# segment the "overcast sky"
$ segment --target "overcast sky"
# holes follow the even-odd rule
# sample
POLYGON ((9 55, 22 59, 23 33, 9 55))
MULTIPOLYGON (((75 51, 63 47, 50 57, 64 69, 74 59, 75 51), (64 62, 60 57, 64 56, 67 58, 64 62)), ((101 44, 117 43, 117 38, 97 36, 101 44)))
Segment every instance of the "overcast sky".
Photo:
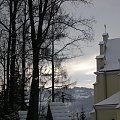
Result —
POLYGON ((80 15, 88 17, 90 16, 94 16, 97 22, 94 25, 95 34, 94 41, 90 43, 83 48, 83 50, 84 56, 74 59, 66 63, 66 67, 69 75, 71 79, 77 81, 77 85, 75 86, 89 87, 93 87, 93 83, 95 82, 95 77, 94 73, 96 70, 96 62, 95 58, 98 54, 99 56, 99 47, 98 43, 102 40, 102 35, 105 31, 104 26, 105 23, 107 27, 107 31, 109 35, 109 38, 119 38, 120 36, 120 0, 93 0, 93 5, 87 6, 80 5, 76 7, 67 6, 67 10, 72 11, 72 14, 76 16, 80 16, 80 15))

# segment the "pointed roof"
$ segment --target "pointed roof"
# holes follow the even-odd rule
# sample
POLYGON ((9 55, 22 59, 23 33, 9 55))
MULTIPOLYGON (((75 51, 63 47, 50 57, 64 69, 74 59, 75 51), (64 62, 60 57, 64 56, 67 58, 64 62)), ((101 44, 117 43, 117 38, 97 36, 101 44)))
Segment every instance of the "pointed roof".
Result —
POLYGON ((99 70, 102 71, 107 71, 116 70, 120 70, 120 38, 116 38, 114 39, 108 39, 106 43, 105 42, 106 46, 106 49, 104 55, 105 64, 103 69, 99 70))
POLYGON ((52 102, 49 104, 51 115, 52 113, 52 119, 55 120, 70 120, 70 113, 69 113, 67 108, 66 107, 64 103, 60 102, 52 102))

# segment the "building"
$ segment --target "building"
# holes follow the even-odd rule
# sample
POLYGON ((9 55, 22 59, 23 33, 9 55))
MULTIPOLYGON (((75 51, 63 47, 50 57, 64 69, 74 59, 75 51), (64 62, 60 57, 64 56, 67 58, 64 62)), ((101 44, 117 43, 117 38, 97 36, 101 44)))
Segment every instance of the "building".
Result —
POLYGON ((92 116, 92 120, 120 120, 120 38, 111 39, 107 39, 109 38, 108 33, 104 33, 103 36, 103 41, 102 41, 99 43, 100 47, 100 55, 98 56, 96 56, 97 66, 97 71, 95 72, 96 76, 96 81, 94 84, 94 110, 91 114, 92 116))
POLYGON ((48 106, 47 115, 46 120, 71 120, 71 118, 70 113, 69 113, 67 108, 66 107, 64 103, 60 102, 51 102, 48 106))

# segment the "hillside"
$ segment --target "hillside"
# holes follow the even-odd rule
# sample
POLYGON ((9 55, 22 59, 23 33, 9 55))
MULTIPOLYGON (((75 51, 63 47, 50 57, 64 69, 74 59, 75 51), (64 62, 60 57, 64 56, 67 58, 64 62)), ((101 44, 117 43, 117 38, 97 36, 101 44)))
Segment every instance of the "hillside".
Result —
POLYGON ((70 112, 74 114, 77 114, 78 113, 79 115, 83 107, 84 112, 88 115, 86 116, 89 117, 89 112, 93 110, 93 106, 94 100, 93 101, 94 94, 94 90, 90 88, 86 88, 82 87, 81 88, 79 87, 75 87, 71 89, 66 90, 68 91, 66 92, 71 93, 74 99, 72 102, 70 102, 67 104, 70 112))

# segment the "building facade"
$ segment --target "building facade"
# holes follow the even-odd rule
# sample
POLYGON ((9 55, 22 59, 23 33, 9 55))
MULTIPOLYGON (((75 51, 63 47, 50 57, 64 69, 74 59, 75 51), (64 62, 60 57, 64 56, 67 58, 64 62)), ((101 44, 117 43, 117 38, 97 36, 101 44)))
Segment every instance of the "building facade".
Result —
POLYGON ((104 33, 103 36, 103 42, 102 40, 99 44, 100 48, 100 53, 97 57, 96 55, 97 71, 95 72, 96 76, 96 81, 94 84, 94 110, 91 114, 92 116, 92 120, 120 120, 120 38, 111 39, 107 39, 109 38, 108 33, 104 33))

